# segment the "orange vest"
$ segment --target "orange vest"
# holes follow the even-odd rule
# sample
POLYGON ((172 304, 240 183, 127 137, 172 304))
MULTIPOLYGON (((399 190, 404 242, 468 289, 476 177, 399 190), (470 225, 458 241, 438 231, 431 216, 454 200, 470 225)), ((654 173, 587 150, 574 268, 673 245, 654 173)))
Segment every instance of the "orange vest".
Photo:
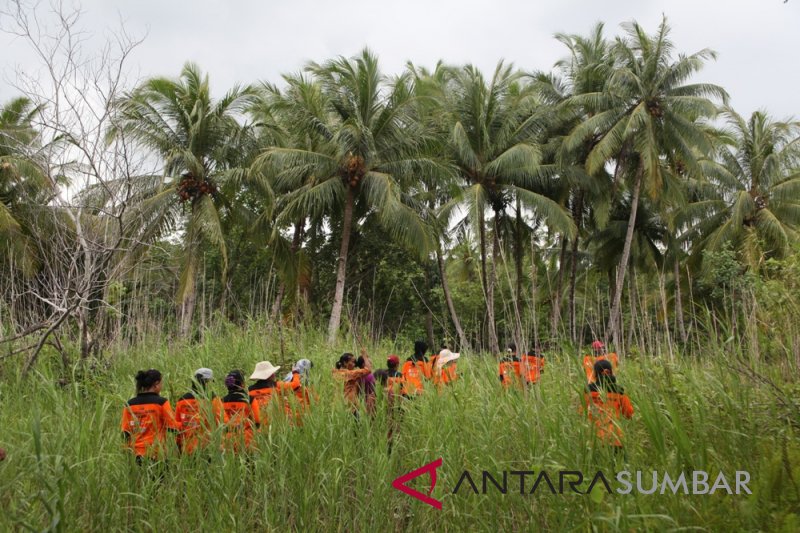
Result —
POLYGON ((204 401, 196 399, 193 393, 187 393, 176 402, 175 416, 180 429, 177 439, 178 446, 182 453, 192 454, 199 446, 206 446, 212 426, 214 420, 218 419, 222 409, 222 403, 217 397, 212 398, 209 413, 204 401))
POLYGON ((544 369, 545 361, 544 357, 524 355, 523 358, 523 376, 526 383, 532 384, 537 383, 544 369))
POLYGON ((222 409, 223 421, 226 426, 224 449, 236 452, 242 451, 242 443, 246 448, 250 446, 252 441, 254 429, 260 422, 260 418, 257 399, 255 410, 242 394, 229 394, 222 399, 222 409))
POLYGON ((308 388, 303 385, 301 379, 299 372, 293 372, 291 382, 283 382, 281 390, 287 414, 294 414, 295 422, 300 426, 302 415, 309 410, 311 402, 310 394, 308 388))
POLYGON ((605 444, 618 447, 622 446, 623 433, 619 423, 620 416, 630 419, 634 415, 634 410, 629 398, 620 387, 619 392, 603 392, 594 384, 590 384, 585 395, 585 404, 589 420, 594 422, 597 438, 605 444))
POLYGON ((420 360, 416 361, 408 360, 404 362, 402 369, 402 375, 404 379, 405 385, 403 393, 410 396, 411 395, 423 393, 423 377, 430 376, 430 371, 425 362, 420 360))
POLYGON ((449 366, 442 368, 439 372, 433 371, 433 380, 435 384, 440 385, 448 384, 456 380, 458 376, 455 362, 449 366))
POLYGON ((122 412, 121 429, 127 436, 129 449, 137 456, 159 456, 165 452, 166 431, 171 430, 176 431, 180 429, 168 400, 155 393, 141 393, 128 401, 122 412))
POLYGON ((499 374, 501 383, 505 389, 514 384, 519 384, 521 376, 521 366, 519 360, 504 358, 499 364, 499 374))

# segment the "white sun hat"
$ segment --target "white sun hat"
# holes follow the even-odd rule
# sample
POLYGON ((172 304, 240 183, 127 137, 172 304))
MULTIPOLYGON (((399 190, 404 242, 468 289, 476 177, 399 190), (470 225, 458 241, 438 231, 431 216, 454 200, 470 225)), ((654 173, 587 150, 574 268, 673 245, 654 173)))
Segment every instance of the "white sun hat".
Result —
POLYGON ((273 366, 271 362, 267 361, 263 361, 257 363, 254 371, 250 377, 251 380, 264 380, 268 379, 277 372, 280 368, 280 366, 273 366))
POLYGON ((460 357, 460 353, 453 353, 448 349, 444 349, 440 352, 435 364, 437 370, 438 370, 444 367, 448 363, 457 359, 460 357))

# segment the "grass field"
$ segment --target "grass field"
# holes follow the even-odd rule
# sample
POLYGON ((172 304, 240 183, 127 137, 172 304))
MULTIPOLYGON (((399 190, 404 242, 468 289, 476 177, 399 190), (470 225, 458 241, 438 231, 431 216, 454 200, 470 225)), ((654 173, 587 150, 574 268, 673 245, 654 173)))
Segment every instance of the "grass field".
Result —
MULTIPOLYGON (((625 425, 627 456, 624 463, 593 441, 593 430, 579 414, 583 383, 579 354, 550 353, 542 381, 530 394, 502 392, 493 359, 465 356, 458 362, 462 380, 440 395, 430 391, 407 408, 393 453, 387 456, 385 408, 372 420, 355 421, 346 410, 329 374, 336 356, 353 345, 326 348, 319 334, 287 335, 285 361, 275 354, 278 348, 263 332, 227 330, 211 335, 200 345, 175 347, 164 345, 116 354, 107 370, 93 372, 93 378, 60 382, 45 360, 32 380, 20 381, 7 365, 0 381, 0 445, 8 450, 8 459, 0 465, 0 530, 126 531, 428 531, 592 531, 677 530, 794 532, 800 530, 800 450, 796 414, 777 399, 771 385, 745 382, 739 372, 732 371, 723 352, 711 352, 702 360, 623 359, 619 376, 637 411, 625 425), (133 375, 140 368, 157 367, 165 373, 163 394, 173 402, 186 390, 191 372, 199 366, 211 366, 220 377, 234 367, 248 371, 262 358, 281 363, 304 356, 314 360, 313 381, 319 400, 301 428, 275 423, 258 439, 259 452, 251 458, 224 456, 171 458, 161 480, 136 468, 122 451, 118 425, 123 402, 134 394, 133 375), (527 470, 605 472, 610 478, 616 470, 668 472, 672 476, 696 470, 750 473, 752 495, 706 495, 571 493, 520 495, 517 481, 509 481, 509 493, 475 494, 470 490, 451 491, 465 468, 479 477, 481 471, 527 470), (440 457, 444 460, 433 496, 444 503, 439 511, 392 489, 391 480, 440 457)), ((759 372, 785 387, 790 370, 758 365, 759 372)), ((369 347, 376 365, 382 366, 393 345, 369 347)))

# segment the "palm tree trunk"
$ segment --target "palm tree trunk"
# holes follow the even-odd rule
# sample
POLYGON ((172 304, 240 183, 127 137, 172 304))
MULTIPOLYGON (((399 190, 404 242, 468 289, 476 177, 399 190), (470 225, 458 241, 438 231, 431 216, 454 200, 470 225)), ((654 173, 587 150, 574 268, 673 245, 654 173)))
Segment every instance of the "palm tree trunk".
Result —
POLYGON ((620 333, 619 328, 619 321, 622 291, 625 278, 626 270, 629 259, 634 232, 644 168, 641 161, 637 170, 636 179, 632 195, 631 208, 622 255, 616 279, 614 298, 607 331, 611 331, 614 346, 618 345, 619 337, 620 333))
POLYGON ((500 352, 496 329, 494 303, 494 291, 496 280, 496 266, 499 248, 499 244, 497 218, 499 213, 495 212, 493 238, 492 261, 487 291, 487 311, 489 343, 490 349, 494 355, 500 352))
POLYGON ((682 302, 680 272, 680 266, 677 256, 674 261, 674 271, 675 293, 675 305, 678 322, 679 331, 683 343, 687 343, 688 337, 686 331, 685 326, 682 302))
POLYGON ((575 301, 575 295, 577 271, 579 237, 579 233, 582 222, 583 198, 583 191, 579 190, 576 196, 572 211, 573 220, 577 229, 575 237, 572 244, 571 257, 570 287, 569 290, 569 310, 571 338, 574 344, 577 340, 576 310, 575 301))
POLYGON ((328 343, 335 343, 340 325, 343 304, 345 283, 346 277, 346 269, 355 198, 353 188, 348 186, 342 229, 342 237, 340 251, 338 260, 336 284, 333 305, 330 318, 328 330, 328 343))
POLYGON ((461 350, 469 349, 469 343, 459 320, 452 298, 447 280, 445 267, 441 252, 441 250, 437 248, 436 255, 443 292, 450 316, 457 333, 461 350))
POLYGON ((514 300, 516 324, 517 330, 516 334, 517 344, 521 346, 522 332, 521 316, 522 296, 523 262, 522 226, 523 224, 521 212, 521 204, 518 197, 516 200, 516 217, 514 247, 515 279, 515 296, 514 300))
POLYGON ((569 290, 569 311, 570 323, 571 339, 574 344, 577 340, 576 308, 575 301, 575 295, 577 271, 579 237, 579 236, 577 232, 572 244, 571 259, 570 285, 569 290))
POLYGON ((489 292, 489 286, 487 278, 486 242, 485 225, 485 217, 483 209, 479 207, 478 212, 479 238, 480 242, 481 277, 481 281, 485 304, 487 308, 487 320, 489 324, 487 329, 490 329, 489 336, 491 337, 494 330, 494 322, 493 304, 491 310, 489 310, 489 303, 490 299, 489 292))
POLYGON ((194 277, 189 280, 181 302, 180 313, 180 336, 183 338, 187 338, 190 334, 192 325, 194 312, 196 304, 196 287, 194 277))
POLYGON ((553 306, 551 312, 551 339, 555 339, 561 315, 561 291, 563 283, 567 245, 567 240, 565 236, 562 236, 561 241, 561 250, 559 258, 559 270, 555 292, 553 299, 553 306))

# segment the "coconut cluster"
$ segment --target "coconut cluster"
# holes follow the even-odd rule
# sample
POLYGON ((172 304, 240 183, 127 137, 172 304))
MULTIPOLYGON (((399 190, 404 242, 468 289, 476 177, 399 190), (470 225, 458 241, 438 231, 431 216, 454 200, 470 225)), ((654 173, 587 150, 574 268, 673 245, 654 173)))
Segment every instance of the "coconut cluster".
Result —
POLYGON ((341 173, 344 181, 349 184, 350 187, 356 187, 359 183, 366 173, 365 159, 363 157, 356 155, 349 154, 341 170, 341 173))
POLYGON ((190 173, 185 173, 182 177, 177 189, 177 193, 181 202, 193 201, 205 195, 215 196, 217 192, 217 188, 215 184, 209 180, 205 179, 197 179, 190 173))

